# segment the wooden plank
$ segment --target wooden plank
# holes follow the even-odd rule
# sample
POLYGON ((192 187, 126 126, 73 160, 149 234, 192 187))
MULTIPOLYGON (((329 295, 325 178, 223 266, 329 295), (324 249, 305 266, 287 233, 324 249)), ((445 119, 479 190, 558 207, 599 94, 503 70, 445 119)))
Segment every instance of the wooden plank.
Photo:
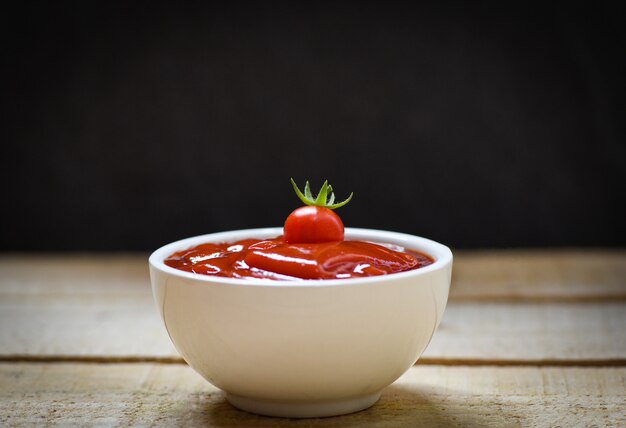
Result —
MULTIPOLYGON (((482 359, 539 361, 544 360, 606 360, 626 358, 626 303, 555 304, 450 302, 441 324, 424 356, 431 359, 482 359)), ((34 355, 43 356, 89 356, 110 357, 167 358, 177 356, 150 297, 117 299, 116 297, 71 295, 56 299, 34 295, 27 297, 5 295, 0 303, 0 356, 34 355)))
MULTIPOLYGON (((455 251, 453 282, 450 295, 450 300, 511 299, 548 299, 569 301, 573 299, 626 299, 626 249, 594 249, 589 250, 521 250, 475 251, 455 251)), ((149 282, 147 263, 147 254, 51 255, 4 254, 0 258, 0 293, 42 293, 57 296, 64 294, 91 294, 110 293, 122 296, 135 293, 146 293, 149 282)))
MULTIPOLYGON (((80 356, 105 358, 177 358, 176 353, 159 319, 151 297, 145 256, 114 255, 99 257, 45 257, 36 265, 34 256, 5 256, 0 259, 0 357, 5 359, 22 356, 80 356)), ((531 301, 478 301, 459 299, 450 302, 439 330, 424 355, 425 361, 441 362, 463 359, 467 363, 477 360, 530 361, 554 360, 548 362, 576 360, 602 361, 626 358, 626 301, 604 302, 599 301, 570 303, 531 301)), ((598 267, 591 278, 612 278, 614 270, 598 267)), ((457 281, 472 277, 472 267, 477 263, 471 263, 459 272, 457 281)), ((496 275, 491 281, 494 289, 503 278, 496 275)), ((481 276, 489 279, 489 268, 481 276)), ((614 290, 618 281, 605 290, 614 290)), ((556 283, 552 289, 559 291, 561 286, 556 283)))
POLYGON ((56 355, 101 356, 109 357, 134 356, 169 357, 177 354, 158 316, 156 308, 149 294, 139 297, 130 295, 123 298, 113 295, 68 295, 64 297, 33 294, 27 297, 18 295, 4 296, 0 302, 0 355, 38 355, 43 356, 56 355))
POLYGON ((492 301, 601 301, 626 300, 626 250, 621 249, 605 250, 531 250, 461 251, 455 252, 453 279, 449 300, 492 301))
POLYGON ((0 258, 0 355, 97 355, 112 356, 143 355, 166 357, 178 355, 163 328, 152 299, 146 255, 111 254, 107 255, 39 255, 7 255, 0 258))
POLYGON ((451 302, 446 310, 444 318, 423 357, 434 359, 463 360, 538 361, 551 360, 555 362, 609 360, 618 360, 626 358, 626 303, 590 303, 582 304, 548 303, 544 304, 530 303, 497 303, 451 302))
POLYGON ((131 364, 0 364, 0 425, 14 426, 49 425, 129 426, 142 425, 185 426, 371 426, 507 426, 622 426, 626 424, 625 408, 626 368, 528 368, 415 366, 395 383, 384 391, 380 401, 368 410, 340 417, 322 419, 294 420, 260 417, 234 409, 225 401, 223 394, 185 365, 131 364))
POLYGON ((150 285, 147 254, 130 254, 104 253, 99 255, 87 254, 73 254, 69 255, 57 254, 14 255, 8 254, 0 256, 0 296, 11 295, 28 296, 35 295, 57 299, 77 295, 98 297, 103 294, 121 299, 129 297, 144 297, 150 294, 150 285))

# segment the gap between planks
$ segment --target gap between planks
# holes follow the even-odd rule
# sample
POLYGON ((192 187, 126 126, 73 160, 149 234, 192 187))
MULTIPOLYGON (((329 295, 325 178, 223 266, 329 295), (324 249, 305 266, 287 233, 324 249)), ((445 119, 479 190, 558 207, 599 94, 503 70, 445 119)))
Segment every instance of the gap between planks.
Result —
MULTIPOLYGON (((465 358, 433 358, 425 357, 418 360, 415 365, 460 366, 488 366, 511 367, 626 367, 626 358, 602 359, 542 359, 538 360, 510 359, 487 359, 465 358)), ((150 363, 170 365, 186 365, 185 361, 178 357, 122 356, 118 357, 96 356, 65 356, 61 355, 53 356, 23 355, 0 355, 0 363, 76 363, 99 364, 122 364, 135 363, 139 364, 150 363)))
POLYGON ((569 296, 559 295, 532 296, 514 295, 507 296, 491 295, 471 295, 451 296, 448 302, 459 303, 492 303, 515 304, 576 304, 599 303, 621 303, 626 302, 626 294, 616 294, 614 295, 573 295, 569 296))

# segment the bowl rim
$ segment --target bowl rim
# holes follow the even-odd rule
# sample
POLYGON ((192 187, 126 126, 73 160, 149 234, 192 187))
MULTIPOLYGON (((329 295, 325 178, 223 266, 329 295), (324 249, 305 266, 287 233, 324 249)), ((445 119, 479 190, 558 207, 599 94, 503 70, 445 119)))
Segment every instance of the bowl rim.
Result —
POLYGON ((408 278, 422 276, 441 269, 452 263, 453 257, 451 250, 445 245, 423 237, 398 232, 361 228, 345 228, 345 235, 347 239, 354 239, 400 245, 406 248, 420 251, 425 253, 434 259, 433 264, 414 270, 384 275, 359 278, 331 279, 312 279, 279 280, 255 278, 230 278, 198 274, 184 271, 168 266, 164 262, 165 258, 174 253, 203 243, 216 242, 226 242, 249 238, 271 238, 282 235, 283 227, 268 227, 264 228, 244 229, 210 233, 186 238, 169 243, 155 250, 149 257, 149 263, 150 267, 165 274, 207 284, 226 284, 246 287, 251 286, 256 287, 260 286, 276 288, 295 287, 300 288, 344 286, 349 286, 372 283, 383 283, 408 278))

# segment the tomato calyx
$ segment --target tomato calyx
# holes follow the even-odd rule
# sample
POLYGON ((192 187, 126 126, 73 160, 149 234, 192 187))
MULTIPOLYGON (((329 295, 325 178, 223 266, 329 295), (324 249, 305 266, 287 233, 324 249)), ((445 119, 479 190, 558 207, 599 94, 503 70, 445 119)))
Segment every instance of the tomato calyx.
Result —
POLYGON ((292 177, 291 182, 296 193, 300 200, 306 205, 324 207, 333 210, 341 207, 347 204, 353 198, 353 192, 343 201, 334 204, 335 198, 332 186, 326 180, 323 184, 317 196, 314 198, 310 189, 309 181, 306 181, 303 194, 300 190, 292 177))
POLYGON ((292 178, 290 179, 297 195, 305 205, 293 211, 286 219, 283 230, 285 242, 290 244, 303 243, 320 243, 344 240, 344 226, 338 215, 332 211, 347 204, 351 200, 353 193, 342 202, 335 203, 335 196, 332 187, 325 181, 315 199, 311 192, 308 180, 302 193, 292 178))

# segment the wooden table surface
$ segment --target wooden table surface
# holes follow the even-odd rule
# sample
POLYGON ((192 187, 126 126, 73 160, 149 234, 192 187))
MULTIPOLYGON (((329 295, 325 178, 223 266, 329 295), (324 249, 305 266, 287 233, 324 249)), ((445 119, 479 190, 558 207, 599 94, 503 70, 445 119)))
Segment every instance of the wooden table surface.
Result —
POLYGON ((379 402, 370 409, 350 415, 320 419, 296 420, 260 417, 237 410, 226 402, 222 393, 189 368, 172 347, 151 298, 146 255, 0 255, 0 426, 62 425, 135 426, 164 425, 217 426, 626 426, 626 250, 546 250, 536 251, 456 252, 450 299, 442 323, 421 360, 384 392, 379 402))

